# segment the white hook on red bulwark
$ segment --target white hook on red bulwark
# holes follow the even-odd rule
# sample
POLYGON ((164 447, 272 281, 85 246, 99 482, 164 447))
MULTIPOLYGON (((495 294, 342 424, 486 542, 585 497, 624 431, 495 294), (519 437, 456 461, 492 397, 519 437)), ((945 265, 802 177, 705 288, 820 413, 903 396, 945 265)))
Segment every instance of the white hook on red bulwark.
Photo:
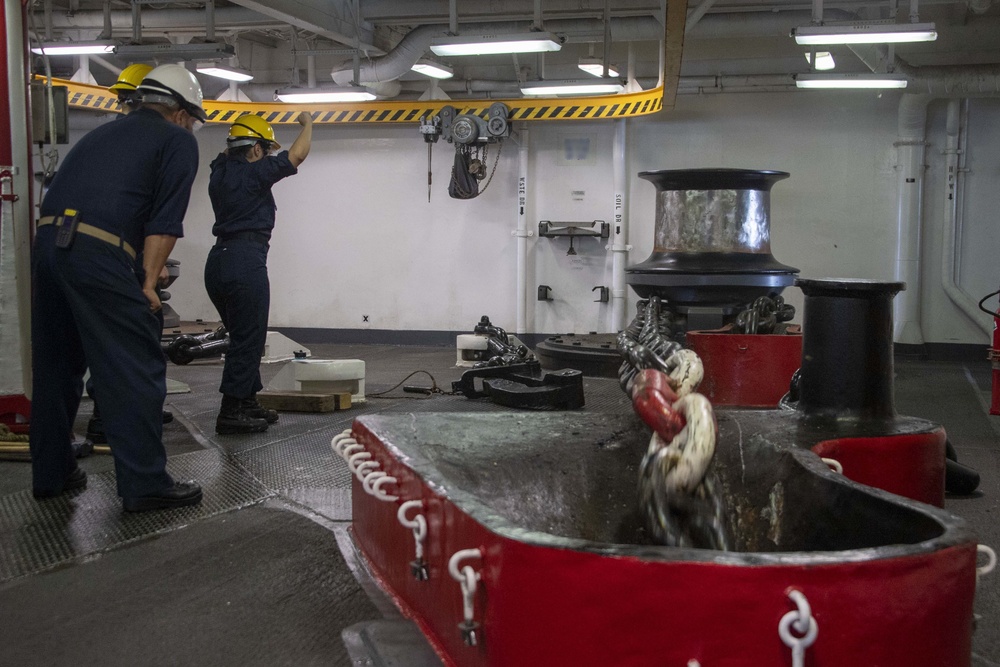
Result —
POLYGON ((784 614, 779 622, 778 632, 782 642, 792 650, 792 667, 804 667, 805 661, 805 652, 814 642, 818 633, 818 625, 811 613, 811 608, 808 601, 803 593, 796 589, 788 589, 787 596, 795 603, 797 608, 784 614), (793 626, 798 636, 791 632, 793 626))
POLYGON ((987 559, 987 563, 981 567, 977 567, 976 571, 977 579, 976 577, 977 587, 981 577, 990 573, 993 571, 997 563, 997 556, 995 552, 991 547, 981 544, 977 544, 977 556, 981 553, 986 555, 987 559))
MULTIPOLYGON (((413 519, 408 519, 406 515, 410 509, 423 508, 423 500, 410 500, 401 504, 397 512, 397 519, 403 526, 412 530, 415 544, 415 559, 410 564, 412 573, 417 580, 426 581, 429 577, 429 571, 423 559, 423 543, 427 533, 427 522, 422 513, 415 513, 413 519)), ((374 483, 377 484, 382 480, 378 480, 374 483)))
POLYGON ((476 584, 482 577, 469 565, 460 566, 461 561, 473 559, 482 560, 482 554, 481 549, 464 549, 454 553, 449 560, 448 568, 450 576, 460 584, 463 602, 463 622, 458 625, 464 642, 469 646, 476 646, 480 639, 480 625, 474 620, 476 584))

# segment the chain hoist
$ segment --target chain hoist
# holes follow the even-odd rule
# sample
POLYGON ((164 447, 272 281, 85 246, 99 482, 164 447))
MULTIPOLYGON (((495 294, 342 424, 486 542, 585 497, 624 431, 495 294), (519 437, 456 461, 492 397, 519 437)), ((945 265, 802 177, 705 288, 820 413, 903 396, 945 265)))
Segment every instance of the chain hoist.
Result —
POLYGON ((420 131, 428 148, 428 202, 430 198, 431 177, 431 146, 442 136, 448 143, 455 144, 455 157, 448 189, 450 197, 461 199, 473 199, 487 189, 495 174, 502 151, 503 140, 510 135, 509 109, 505 104, 497 102, 490 105, 484 116, 480 113, 469 113, 459 114, 456 107, 444 106, 436 116, 420 118, 420 131), (491 170, 488 164, 491 143, 498 146, 491 170))

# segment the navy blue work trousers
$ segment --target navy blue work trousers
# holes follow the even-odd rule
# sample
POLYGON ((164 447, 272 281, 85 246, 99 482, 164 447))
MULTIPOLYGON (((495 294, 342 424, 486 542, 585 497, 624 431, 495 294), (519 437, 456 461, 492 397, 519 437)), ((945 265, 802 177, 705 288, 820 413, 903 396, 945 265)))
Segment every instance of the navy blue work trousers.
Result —
POLYGON ((259 369, 266 342, 270 297, 270 289, 266 263, 268 246, 251 240, 235 239, 215 246, 210 250, 205 269, 205 287, 230 337, 230 346, 226 353, 220 393, 239 399, 249 399, 262 389, 259 369))
POLYGON ((70 249, 55 248, 56 226, 39 227, 33 249, 32 361, 33 373, 31 449, 34 490, 59 491, 76 464, 71 444, 73 423, 82 397, 84 371, 89 366, 97 394, 101 396, 101 412, 108 441, 115 463, 118 494, 124 498, 160 494, 175 483, 166 471, 166 453, 162 441, 162 409, 166 393, 166 364, 160 345, 162 329, 159 319, 151 312, 134 262, 121 248, 79 233, 70 249))

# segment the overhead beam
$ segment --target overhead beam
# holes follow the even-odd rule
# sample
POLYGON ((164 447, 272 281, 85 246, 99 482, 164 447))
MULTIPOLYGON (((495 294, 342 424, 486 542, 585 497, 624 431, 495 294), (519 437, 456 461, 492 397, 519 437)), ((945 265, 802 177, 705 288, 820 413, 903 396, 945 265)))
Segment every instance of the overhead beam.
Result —
POLYGON ((378 54, 384 52, 374 44, 374 31, 371 25, 360 20, 356 26, 352 15, 351 0, 232 0, 237 4, 289 24, 300 29, 312 32, 345 45, 353 47, 357 43, 362 50, 378 54))
MULTIPOLYGON (((440 0, 363 0, 361 6, 363 19, 377 25, 390 24, 422 25, 431 24, 447 24, 449 20, 448 3, 440 0)), ((523 20, 532 16, 535 6, 535 0, 507 0, 500 2, 464 3, 458 10, 458 17, 461 22, 478 22, 523 20)), ((606 0, 574 0, 570 2, 546 2, 542 10, 544 19, 602 18, 606 0)), ((645 16, 656 13, 660 10, 657 0, 616 0, 613 4, 614 17, 645 16)))

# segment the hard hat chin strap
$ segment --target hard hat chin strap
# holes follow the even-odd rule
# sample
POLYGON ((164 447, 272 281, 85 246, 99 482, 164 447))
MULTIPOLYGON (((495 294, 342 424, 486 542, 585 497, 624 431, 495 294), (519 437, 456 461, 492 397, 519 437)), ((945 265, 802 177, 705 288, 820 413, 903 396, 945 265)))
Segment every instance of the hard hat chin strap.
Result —
POLYGON ((161 104, 173 108, 181 108, 180 104, 173 96, 154 93, 143 93, 140 100, 144 103, 161 104))
POLYGON ((260 139, 250 138, 242 138, 238 139, 227 139, 227 147, 232 148, 256 144, 261 141, 260 139))

